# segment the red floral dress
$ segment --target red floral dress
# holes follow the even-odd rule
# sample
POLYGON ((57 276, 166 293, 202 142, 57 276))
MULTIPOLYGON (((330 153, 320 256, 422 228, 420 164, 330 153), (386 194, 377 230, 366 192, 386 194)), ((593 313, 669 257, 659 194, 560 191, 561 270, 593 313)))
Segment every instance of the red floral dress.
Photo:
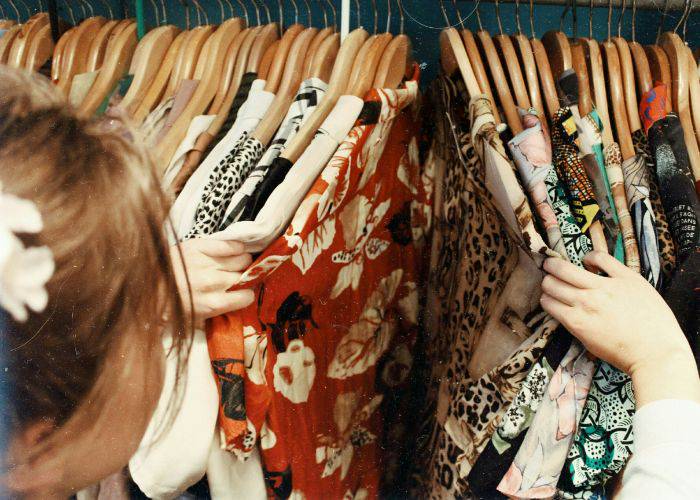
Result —
POLYGON ((424 241, 431 215, 432 178, 419 167, 417 139, 417 70, 414 79, 398 90, 371 90, 356 123, 301 204, 285 234, 268 247, 244 275, 237 288, 255 288, 256 300, 249 308, 214 319, 208 327, 210 353, 223 396, 219 420, 225 447, 243 459, 259 444, 269 496, 287 498, 373 498, 379 494, 380 480, 386 469, 388 441, 397 438, 384 412, 393 406, 412 366, 424 241), (241 380, 244 386, 245 402, 232 395, 241 380))

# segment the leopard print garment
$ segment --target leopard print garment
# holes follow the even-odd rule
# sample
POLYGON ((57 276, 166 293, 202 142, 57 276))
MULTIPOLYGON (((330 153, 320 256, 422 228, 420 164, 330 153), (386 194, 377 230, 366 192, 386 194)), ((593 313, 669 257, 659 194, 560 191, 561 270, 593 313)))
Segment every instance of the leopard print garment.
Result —
POLYGON ((436 194, 431 271, 427 307, 427 337, 425 352, 425 376, 429 381, 423 409, 424 414, 414 466, 414 496, 422 498, 462 497, 470 493, 465 476, 490 437, 501 415, 517 392, 520 384, 539 355, 551 331, 552 319, 541 314, 529 319, 530 330, 536 340, 478 379, 469 378, 467 368, 475 343, 518 261, 516 245, 484 184, 484 169, 472 145, 463 83, 440 77, 433 85, 428 95, 429 104, 423 108, 432 110, 435 132, 428 158, 444 169, 442 179, 436 177, 436 194))
MULTIPOLYGON (((670 233, 669 227, 659 192, 659 187, 655 164, 648 142, 647 137, 640 128, 632 133, 632 136, 635 152, 643 157, 647 168, 650 188, 649 197, 656 220, 656 225, 658 236, 659 251, 661 258, 661 267, 663 275, 667 280, 672 275, 675 268, 676 261, 675 256, 675 245, 670 233)), ((661 287, 660 283, 657 288, 661 287)))
POLYGON ((224 219, 225 212, 231 199, 260 159, 264 151, 264 146, 255 137, 248 137, 237 149, 235 154, 226 156, 220 164, 221 170, 220 178, 211 188, 207 197, 202 199, 197 209, 194 225, 185 239, 196 237, 197 235, 210 234, 222 229, 221 224, 224 219))

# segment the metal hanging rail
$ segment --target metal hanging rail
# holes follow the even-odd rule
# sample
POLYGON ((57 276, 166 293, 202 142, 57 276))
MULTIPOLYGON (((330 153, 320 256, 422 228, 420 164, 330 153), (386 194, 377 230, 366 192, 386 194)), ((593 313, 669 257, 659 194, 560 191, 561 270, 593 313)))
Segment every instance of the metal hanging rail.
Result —
MULTIPOLYGON (((539 5, 550 5, 565 6, 570 5, 575 1, 577 6, 587 8, 591 6, 591 0, 534 0, 534 4, 539 5)), ((636 8, 642 10, 654 10, 663 12, 666 0, 636 0, 636 8)), ((668 0, 669 10, 677 11, 684 10, 686 5, 685 0, 668 0)), ((612 0, 612 7, 617 8, 622 7, 624 2, 627 9, 631 9, 631 0, 612 0)), ((593 7, 600 8, 608 8, 610 2, 607 0, 592 0, 593 7)), ((691 0, 691 11, 700 11, 700 1, 695 0, 691 0)), ((511 4, 516 3, 516 0, 497 0, 503 4, 511 4)), ((495 0, 481 0, 482 3, 495 3, 495 0)), ((522 5, 526 4, 527 0, 518 0, 522 5)), ((466 0, 459 0, 458 1, 463 2, 466 0)))

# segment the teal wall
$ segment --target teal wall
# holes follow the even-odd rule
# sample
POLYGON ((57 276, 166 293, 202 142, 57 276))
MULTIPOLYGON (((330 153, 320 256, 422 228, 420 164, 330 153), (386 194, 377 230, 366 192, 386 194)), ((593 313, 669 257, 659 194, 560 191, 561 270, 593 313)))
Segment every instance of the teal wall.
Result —
MULTIPOLYGON (((438 34, 445 24, 438 0, 403 0, 405 15, 405 32, 412 37, 416 59, 424 64, 424 82, 430 79, 437 71, 438 57, 438 34)), ((80 19, 91 10, 85 5, 90 4, 96 14, 107 15, 106 5, 110 4, 116 17, 123 17, 124 9, 128 10, 128 15, 134 16, 135 0, 57 0, 62 17, 70 21, 71 16, 67 8, 70 4, 75 19, 80 19)), ((190 4, 190 23, 197 23, 197 13, 192 0, 144 0, 147 24, 153 26, 156 20, 153 6, 165 5, 168 13, 168 22, 184 27, 186 22, 184 3, 190 4)), ((636 37, 640 43, 650 43, 654 40, 661 16, 661 11, 637 10, 636 37)), ((535 5, 534 16, 537 37, 549 30, 560 28, 561 6, 535 5)), ((386 30, 387 0, 359 0, 362 25, 371 32, 374 26, 373 3, 377 5, 379 31, 386 30)), ((323 11, 318 0, 296 0, 300 15, 300 21, 306 20, 306 4, 310 4, 314 25, 323 26, 323 11)), ((607 8, 594 8, 593 13, 594 37, 602 41, 607 35, 607 8)), ((498 26, 493 3, 482 2, 480 8, 482 22, 485 29, 492 33, 498 33, 498 26)), ((515 4, 500 4, 500 15, 504 32, 511 33, 516 30, 515 4)), ((688 42, 692 48, 700 47, 700 12, 695 12, 690 16, 687 26, 688 42)), ((466 21, 466 26, 473 30, 478 29, 474 8, 475 2, 459 0, 457 4, 466 21)), ((220 19, 220 1, 216 0, 198 0, 206 12, 210 23, 218 23, 220 19)), ((34 12, 45 9, 46 0, 13 0, 24 18, 29 13, 22 5, 26 5, 34 12)), ((578 7, 578 36, 586 36, 588 32, 588 8, 578 7)), ((522 1, 520 9, 522 30, 529 35, 529 11, 527 1, 522 1)), ((286 24, 294 22, 294 9, 292 0, 281 0, 286 24)), ((622 25, 622 36, 631 40, 631 9, 627 8, 622 25)), ((398 31, 399 23, 397 0, 392 0, 392 31, 398 31)), ((456 23, 457 19, 452 0, 444 0, 449 20, 456 23)), ((230 4, 240 16, 241 11, 238 0, 223 0, 226 14, 230 13, 230 4)), ((278 0, 265 0, 274 19, 278 18, 278 0)), ((351 27, 358 26, 356 2, 351 0, 351 27)), ((671 11, 665 25, 667 28, 675 25, 680 13, 671 11)), ((565 31, 572 35, 572 18, 570 12, 564 24, 565 31)), ((13 12, 7 0, 0 0, 0 5, 6 14, 13 12)), ((241 0, 254 18, 253 0, 241 0)), ((613 34, 617 32, 618 9, 613 9, 613 34)), ((335 5, 340 17, 340 0, 331 0, 335 5)), ((260 7, 261 15, 265 18, 264 10, 260 7)), ((258 0, 257 4, 262 6, 263 0, 258 0)), ((658 0, 659 5, 663 5, 663 0, 658 0)))

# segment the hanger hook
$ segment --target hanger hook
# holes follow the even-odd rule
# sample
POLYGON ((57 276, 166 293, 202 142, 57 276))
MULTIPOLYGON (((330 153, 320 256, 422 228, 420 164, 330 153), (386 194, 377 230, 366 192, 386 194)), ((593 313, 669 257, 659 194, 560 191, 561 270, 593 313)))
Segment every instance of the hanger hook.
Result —
MULTIPOLYGON (((678 22, 673 31, 677 33, 677 32, 681 25, 687 25, 687 19, 690 13, 690 0, 686 0, 681 17, 678 22)), ((684 42, 685 40, 685 34, 684 35, 684 42)), ((683 31, 685 33, 685 27, 683 31)))
POLYGON ((190 10, 189 5, 186 0, 180 0, 180 2, 183 7, 185 11, 185 24, 186 30, 190 30, 190 10))
POLYGON ((450 27, 450 23, 447 14, 444 4, 444 0, 440 0, 440 6, 445 22, 446 29, 450 27))
POLYGON ((588 15, 588 19, 589 23, 588 22, 589 32, 589 39, 593 39, 593 10, 594 6, 593 4, 593 0, 590 0, 589 3, 588 15))
MULTIPOLYGON (((224 0, 225 4, 227 5, 230 12, 230 14, 228 14, 228 16, 233 17, 235 17, 235 14, 233 6, 230 0, 224 0)), ((220 2, 222 1, 220 0, 219 0, 220 2)), ((223 4, 222 7, 223 9, 223 4)))
MULTIPOLYGON (((163 21, 163 24, 168 24, 167 13, 164 0, 160 0, 161 10, 162 17, 163 21)), ((111 15, 111 11, 110 9, 110 13, 111 15)))
MULTIPOLYGON (((247 28, 250 24, 250 20, 248 10, 245 4, 242 0, 237 0, 237 2, 240 7, 243 14, 245 20, 246 26, 247 28)), ((233 5, 232 7, 232 13, 233 11, 233 5)))
POLYGON ((284 12, 282 2, 282 0, 277 0, 278 8, 278 19, 279 27, 281 34, 284 30, 284 12))
MULTIPOLYGON (((72 25, 76 27, 76 19, 72 8, 67 0, 64 1, 64 2, 69 13, 71 20, 72 25)), ((19 11, 18 13, 18 22, 19 20, 19 11)))
POLYGON ((376 0, 370 0, 372 1, 373 13, 373 23, 374 21, 373 28, 373 34, 377 34, 378 30, 378 14, 377 9, 376 0))
MULTIPOLYGON (((390 29, 391 19, 391 0, 387 0, 387 18, 386 33, 389 33, 390 29)), ((374 28, 376 34, 378 30, 378 13, 377 9, 376 0, 372 0, 374 12, 374 20, 375 24, 374 28)))
POLYGON ((160 27, 160 23, 159 10, 155 0, 150 0, 151 6, 154 12, 155 20, 155 25, 160 27))
POLYGON ((500 4, 499 0, 494 0, 495 9, 497 21, 499 32, 502 36, 504 34, 503 29, 502 22, 500 16, 500 4))
POLYGON ((608 7, 607 28, 607 40, 609 41, 611 38, 612 13, 612 0, 608 0, 608 7))
POLYGON ((663 28, 668 12, 669 8, 669 0, 665 0, 664 5, 664 7, 657 32, 656 41, 657 46, 659 42, 659 41, 663 28))
POLYGON ((626 0, 622 0, 620 9, 620 13, 618 18, 617 27, 617 31, 618 37, 621 37, 622 22, 625 14, 626 8, 626 0))
MULTIPOLYGON (((92 5, 89 1, 85 0, 83 0, 87 5, 87 7, 90 13, 90 17, 94 17, 94 9, 92 5)), ((40 3, 41 5, 41 2, 40 3)))
POLYGON ((452 0, 453 5, 457 15, 459 23, 462 29, 464 29, 464 21, 460 11, 458 7, 457 0, 452 0))
POLYGON ((12 8, 15 12, 17 22, 21 22, 21 16, 17 7, 14 3, 14 2, 10 0, 9 2, 12 8))
POLYGON ((691 13, 692 7, 691 0, 686 0, 687 7, 686 12, 685 18, 683 22, 683 37, 684 43, 685 41, 687 45, 687 24, 691 13))
POLYGON ((356 8, 357 16, 358 27, 362 28, 362 23, 360 5, 359 0, 355 0, 355 4, 356 8))
POLYGON ((400 23, 399 34, 403 35, 404 34, 405 26, 405 15, 402 0, 397 0, 397 4, 399 9, 399 15, 400 23))
POLYGON ((577 0, 571 0, 572 8, 572 34, 574 39, 578 39, 578 14, 577 10, 578 6, 577 0))
POLYGON ((520 0, 515 0, 515 12, 516 26, 517 34, 520 35, 522 34, 521 20, 520 17, 520 0))
POLYGON ((307 11, 307 27, 312 27, 313 25, 312 15, 311 8, 309 1, 310 0, 303 0, 305 4, 307 11))
POLYGON ((568 13, 570 9, 570 4, 568 0, 567 0, 564 6, 564 8, 560 17, 559 27, 559 31, 563 32, 564 30, 564 24, 566 16, 568 13))
POLYGON ((331 7, 333 23, 334 29, 338 30, 337 11, 335 5, 331 0, 327 0, 330 7, 331 7))
POLYGON ((329 27, 328 26, 328 15, 325 2, 322 0, 317 0, 320 8, 322 9, 323 15, 324 29, 329 27))
POLYGON ((536 38, 536 34, 534 22, 534 0, 529 0, 529 18, 531 34, 531 38, 536 38))

